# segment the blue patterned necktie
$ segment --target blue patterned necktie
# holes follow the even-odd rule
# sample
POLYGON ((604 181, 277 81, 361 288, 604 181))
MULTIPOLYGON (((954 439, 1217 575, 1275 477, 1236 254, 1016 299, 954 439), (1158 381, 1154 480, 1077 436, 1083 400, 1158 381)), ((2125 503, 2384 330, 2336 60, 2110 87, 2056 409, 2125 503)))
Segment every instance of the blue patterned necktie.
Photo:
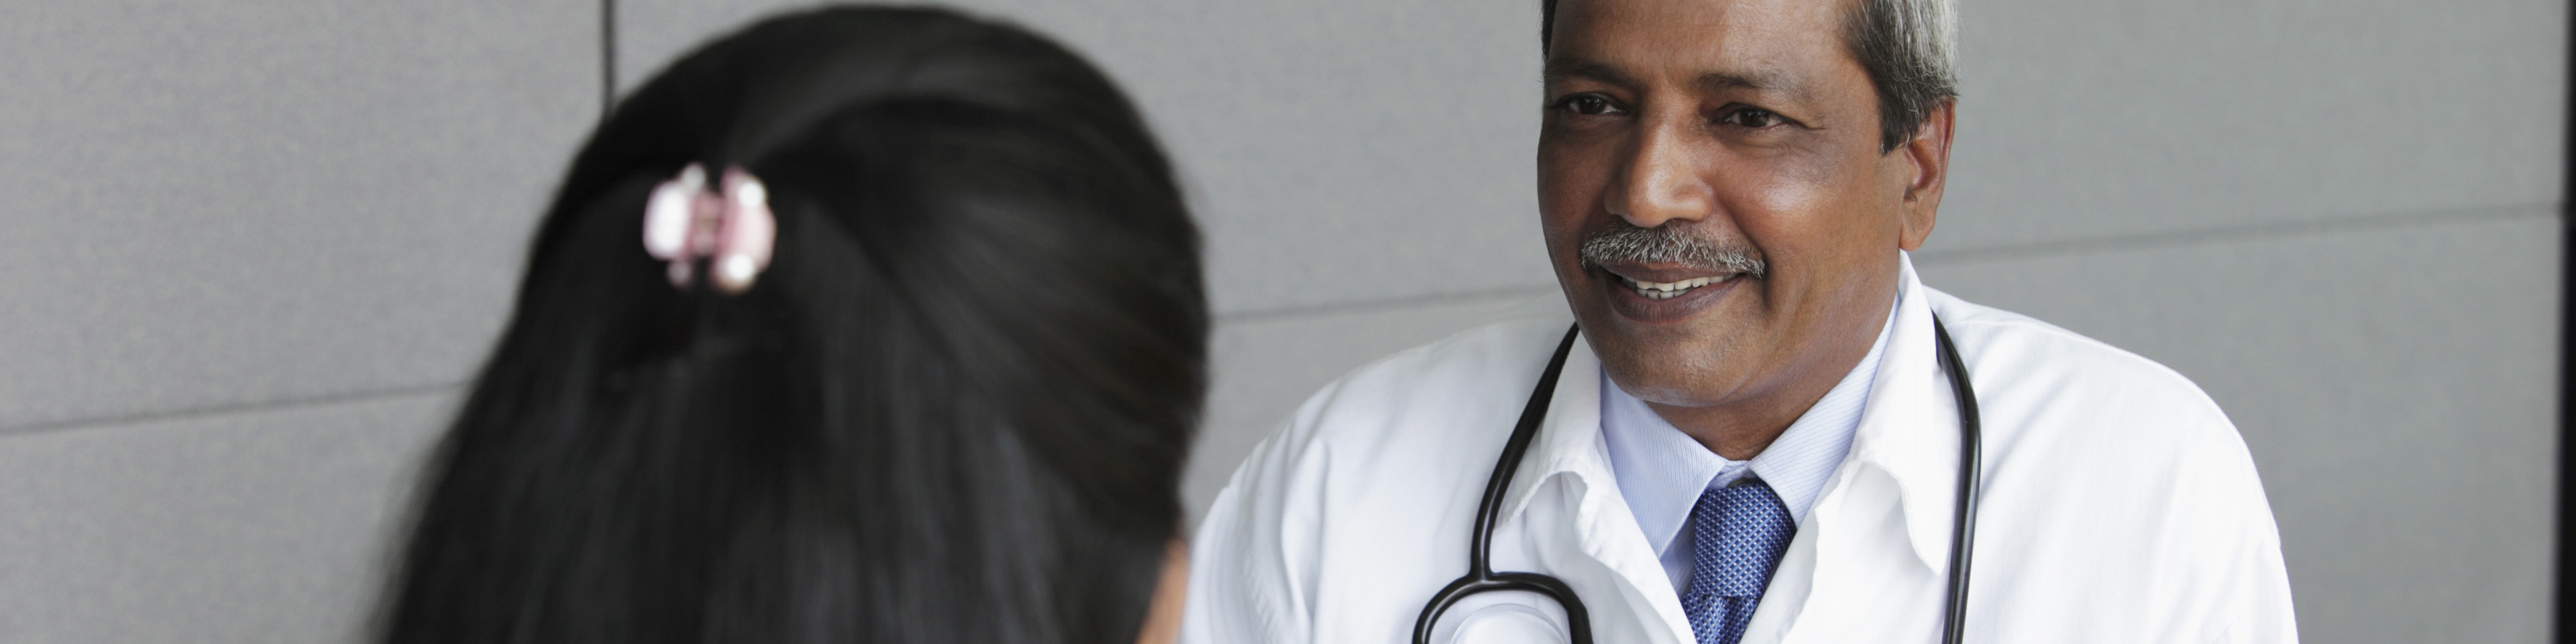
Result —
POLYGON ((1795 521, 1779 497, 1762 481, 1747 475, 1725 487, 1703 491, 1689 517, 1693 540, 1693 566, 1688 589, 1681 599, 1698 644, 1735 644, 1740 640, 1779 560, 1795 532, 1795 521))

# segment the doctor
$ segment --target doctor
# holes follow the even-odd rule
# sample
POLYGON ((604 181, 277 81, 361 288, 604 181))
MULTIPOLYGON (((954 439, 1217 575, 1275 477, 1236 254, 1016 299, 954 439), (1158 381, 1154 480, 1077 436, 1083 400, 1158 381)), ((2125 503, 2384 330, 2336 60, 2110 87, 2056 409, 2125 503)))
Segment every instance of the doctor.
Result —
MULTIPOLYGON (((1496 462, 1572 321, 1580 324, 1525 451, 1498 495, 1488 557, 1492 570, 1545 574, 1580 599, 1592 641, 1629 643, 1936 642, 1946 628, 1961 471, 1976 472, 1973 556, 1961 621, 1966 642, 2295 642, 2291 597, 2271 515, 2250 456, 2228 418, 2186 378, 2146 359, 2030 318, 1962 301, 1921 284, 1906 255, 1933 231, 1953 135, 1952 9, 1949 0, 1560 0, 1547 2, 1544 119, 1538 142, 1539 200, 1546 247, 1574 318, 1481 327, 1364 367, 1317 393, 1240 467, 1198 533, 1183 640, 1200 644, 1410 642, 1432 597, 1467 571, 1480 502, 1496 462), (1955 345, 1981 415, 1981 455, 1965 470, 1964 413, 1939 353, 1942 335, 1955 345)), ((1427 625, 1431 641, 1568 641, 1572 621, 1561 602, 1531 591, 1468 595, 1427 625)))

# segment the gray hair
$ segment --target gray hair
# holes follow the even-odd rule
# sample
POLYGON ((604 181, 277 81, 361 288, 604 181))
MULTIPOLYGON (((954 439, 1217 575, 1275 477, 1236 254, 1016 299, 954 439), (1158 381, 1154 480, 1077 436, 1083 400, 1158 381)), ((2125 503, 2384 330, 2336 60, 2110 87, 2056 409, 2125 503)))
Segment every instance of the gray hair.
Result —
POLYGON ((1928 119, 1935 107, 1956 96, 1956 21, 1955 0, 1857 0, 1858 7, 1846 19, 1845 43, 1870 76, 1879 99, 1882 154, 1904 145, 1928 119))
MULTIPOLYGON (((1905 144, 1941 103, 1957 96, 1955 56, 1957 33, 1955 0, 1847 0, 1855 5, 1845 18, 1844 43, 1871 79, 1879 101, 1882 154, 1905 144)), ((1549 47, 1558 0, 1542 0, 1542 52, 1549 47)))
POLYGON ((1699 269, 1742 274, 1760 279, 1766 272, 1766 265, 1759 251, 1740 243, 1731 244, 1697 235, 1680 226, 1666 225, 1653 228, 1642 228, 1613 217, 1609 228, 1590 234, 1581 245, 1578 256, 1585 267, 1596 267, 1615 261, 1650 263, 1673 263, 1699 269))

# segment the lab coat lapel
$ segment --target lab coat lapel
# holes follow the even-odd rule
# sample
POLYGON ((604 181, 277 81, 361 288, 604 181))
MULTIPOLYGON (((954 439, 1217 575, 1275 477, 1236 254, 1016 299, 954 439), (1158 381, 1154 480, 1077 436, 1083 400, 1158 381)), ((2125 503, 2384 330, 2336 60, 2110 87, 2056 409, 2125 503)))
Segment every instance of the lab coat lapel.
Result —
POLYGON ((1953 521, 1961 432, 1954 394, 1938 357, 1929 292, 1919 281, 1908 258, 1900 258, 1905 290, 1892 334, 1848 458, 1884 471, 1896 482, 1905 514, 1905 537, 1922 564, 1936 572, 1945 571, 1953 521))
POLYGON ((1946 572, 1960 435, 1955 403, 1936 356, 1930 300, 1908 259, 1901 259, 1903 289, 1888 341, 1851 448, 1789 546, 1741 643, 1760 644, 1788 641, 1840 641, 1875 629, 1854 627, 1865 624, 1891 627, 1884 634, 1904 639, 1937 627, 1938 580, 1946 572))
POLYGON ((1597 642, 1632 641, 1684 644, 1692 642, 1688 622, 1655 554, 1618 492, 1600 430, 1600 365, 1587 342, 1578 342, 1569 354, 1542 425, 1505 495, 1495 547, 1498 556, 1509 541, 1517 541, 1539 569, 1560 577, 1581 595, 1591 615, 1597 642))

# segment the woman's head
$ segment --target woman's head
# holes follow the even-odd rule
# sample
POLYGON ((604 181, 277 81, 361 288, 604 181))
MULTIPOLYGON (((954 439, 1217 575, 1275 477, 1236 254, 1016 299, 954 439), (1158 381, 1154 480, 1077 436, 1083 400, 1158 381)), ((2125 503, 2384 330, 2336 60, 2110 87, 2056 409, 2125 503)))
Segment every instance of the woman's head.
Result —
POLYGON ((1020 30, 926 9, 830 8, 769 19, 693 52, 622 102, 579 154, 537 236, 515 314, 428 474, 414 532, 382 623, 389 642, 808 642, 847 641, 1133 642, 1181 514, 1176 486, 1203 392, 1207 325, 1195 234, 1164 158, 1130 104, 1103 75, 1063 48, 1020 30), (641 242, 648 193, 692 164, 741 168, 765 183, 776 226, 774 258, 747 290, 728 296, 700 281, 678 288, 641 242))

